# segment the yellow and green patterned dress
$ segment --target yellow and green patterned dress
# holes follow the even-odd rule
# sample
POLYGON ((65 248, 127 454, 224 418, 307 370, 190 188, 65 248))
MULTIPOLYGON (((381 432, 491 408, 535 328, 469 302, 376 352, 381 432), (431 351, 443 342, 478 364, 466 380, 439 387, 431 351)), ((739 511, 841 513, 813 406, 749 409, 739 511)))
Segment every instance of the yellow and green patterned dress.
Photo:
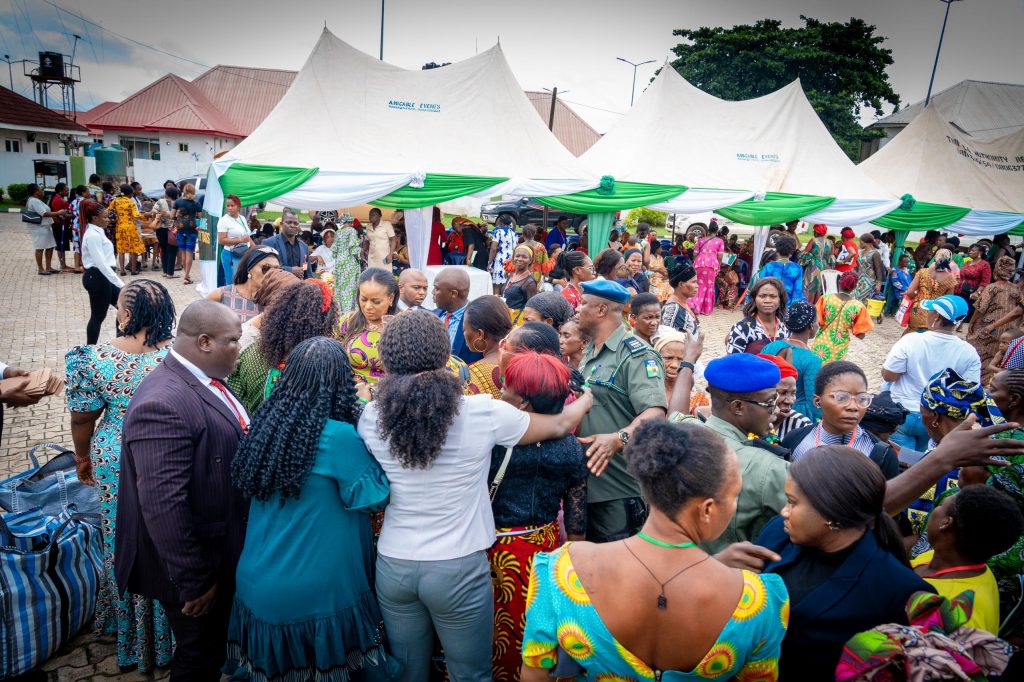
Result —
MULTIPOLYGON (((577 574, 569 553, 570 542, 555 552, 536 554, 527 597, 526 622, 522 654, 525 665, 535 668, 553 669, 560 654, 565 651, 585 672, 576 679, 628 682, 657 679, 656 672, 618 642, 601 620, 577 574)), ((744 587, 739 601, 731 617, 706 655, 691 672, 665 671, 659 677, 664 682, 687 680, 738 680, 742 682, 773 682, 777 680, 781 643, 788 627, 789 609, 788 593, 780 576, 769 574, 760 575, 743 570, 744 587)))
POLYGON ((824 363, 843 359, 848 349, 851 337, 872 330, 873 324, 863 303, 855 299, 844 300, 835 294, 828 294, 818 300, 815 305, 817 310, 819 329, 809 348, 818 355, 824 363))

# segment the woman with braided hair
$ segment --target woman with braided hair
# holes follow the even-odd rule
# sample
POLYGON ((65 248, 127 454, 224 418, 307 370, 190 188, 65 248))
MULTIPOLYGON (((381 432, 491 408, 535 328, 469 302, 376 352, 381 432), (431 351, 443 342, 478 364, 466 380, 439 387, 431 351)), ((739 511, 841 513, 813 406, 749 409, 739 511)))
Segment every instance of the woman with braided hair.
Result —
POLYGON ((404 680, 427 680, 434 629, 438 633, 453 680, 491 680, 491 646, 493 623, 493 594, 487 550, 495 541, 495 527, 486 484, 493 447, 535 443, 565 437, 575 428, 593 403, 589 391, 559 414, 529 414, 488 395, 464 396, 461 381, 445 369, 451 352, 448 333, 440 319, 426 311, 408 311, 389 321, 379 343, 385 373, 359 421, 358 433, 383 468, 391 487, 391 496, 378 546, 376 589, 393 655, 405 666, 404 680))
POLYGON ((291 351, 280 381, 254 417, 249 433, 241 441, 232 465, 232 483, 251 500, 245 543, 237 569, 237 583, 228 634, 228 658, 240 664, 251 680, 310 679, 348 674, 375 666, 384 678, 394 665, 382 647, 382 620, 372 588, 372 540, 369 512, 384 508, 390 488, 382 470, 356 433, 357 400, 353 375, 344 347, 333 338, 315 337, 302 341, 291 351))
POLYGON ((172 653, 171 631, 162 607, 156 601, 129 593, 121 594, 114 577, 115 523, 117 513, 122 425, 127 406, 138 385, 166 357, 175 321, 175 307, 164 285, 148 279, 136 279, 120 290, 117 301, 117 338, 109 343, 74 347, 66 353, 66 398, 71 417, 71 429, 79 478, 82 482, 96 487, 102 516, 103 568, 97 601, 93 632, 95 637, 117 633, 117 662, 121 669, 136 666, 141 673, 169 665, 172 653))
POLYGON ((288 290, 288 305, 276 305, 266 312, 262 322, 259 340, 241 352, 237 368, 227 379, 228 384, 251 414, 257 411, 280 377, 288 356, 292 349, 304 340, 318 336, 333 336, 338 324, 338 311, 333 299, 333 290, 321 280, 312 279, 300 282, 288 290))

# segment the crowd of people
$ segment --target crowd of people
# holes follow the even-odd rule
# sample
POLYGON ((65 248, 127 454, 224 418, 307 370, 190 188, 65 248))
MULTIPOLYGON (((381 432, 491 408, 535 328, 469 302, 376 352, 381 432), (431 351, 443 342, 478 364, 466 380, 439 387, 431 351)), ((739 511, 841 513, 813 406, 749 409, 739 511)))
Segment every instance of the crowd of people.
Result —
POLYGON ((969 627, 1001 637, 976 661, 1011 680, 1024 666, 1011 647, 1024 642, 1024 451, 1024 312, 1013 250, 1005 236, 963 252, 955 238, 929 233, 915 250, 897 258, 893 233, 830 236, 818 225, 802 246, 792 225, 779 229, 755 272, 751 248, 713 222, 700 238, 664 245, 647 225, 615 231, 608 247, 594 253, 560 221, 547 230, 500 221, 493 231, 459 217, 446 229, 435 209, 428 263, 448 266, 433 277, 411 268, 400 213, 387 222, 376 208, 366 226, 325 213, 303 234, 297 213, 285 211, 277 228, 246 220, 238 197, 229 196, 218 228, 224 284, 178 313, 165 286, 150 278, 120 279, 143 266, 137 221, 154 220, 154 268, 173 278, 178 254, 196 249, 184 226, 195 215, 172 186, 153 206, 134 204, 130 185, 111 203, 82 196, 70 213, 92 311, 85 344, 67 352, 67 397, 80 479, 98 489, 105 561, 93 632, 116 634, 118 665, 146 672, 170 664, 173 679, 216 680, 224 673, 253 679, 541 680, 546 679, 833 679, 848 640, 865 631, 908 622, 908 601, 923 592, 970 603, 969 627), (846 361, 850 342, 893 313, 907 329, 877 370, 846 361), (725 339, 705 339, 703 317, 738 306, 743 312, 725 339), (467 266, 489 271, 494 293, 471 298, 467 266), (98 342, 110 306, 116 309, 116 338, 98 342), (725 355, 702 361, 705 344, 722 344, 725 355))

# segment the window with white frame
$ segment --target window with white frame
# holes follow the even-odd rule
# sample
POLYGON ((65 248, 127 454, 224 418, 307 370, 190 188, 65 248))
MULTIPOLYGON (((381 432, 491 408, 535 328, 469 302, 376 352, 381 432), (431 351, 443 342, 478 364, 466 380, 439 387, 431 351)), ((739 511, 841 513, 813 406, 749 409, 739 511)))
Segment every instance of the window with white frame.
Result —
POLYGON ((35 144, 37 154, 50 154, 50 143, 47 141, 37 141, 35 144))
POLYGON ((119 139, 120 145, 127 150, 130 163, 136 160, 160 160, 160 152, 159 139, 127 137, 121 136, 119 139))
POLYGON ((21 140, 15 139, 5 139, 5 151, 11 153, 21 153, 21 140))
POLYGON ((189 152, 189 144, 187 143, 180 143, 178 144, 179 152, 185 153, 189 152))

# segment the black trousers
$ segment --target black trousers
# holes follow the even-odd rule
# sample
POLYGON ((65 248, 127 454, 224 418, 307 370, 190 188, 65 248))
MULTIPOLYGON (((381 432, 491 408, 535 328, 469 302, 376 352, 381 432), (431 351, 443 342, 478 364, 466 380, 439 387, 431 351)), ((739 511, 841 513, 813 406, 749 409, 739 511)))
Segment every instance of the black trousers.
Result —
POLYGON ((161 249, 161 259, 163 273, 169 275, 173 275, 174 271, 178 247, 169 243, 168 236, 169 232, 168 228, 158 228, 156 231, 157 240, 161 249))
POLYGON ((222 591, 219 586, 212 608, 206 615, 197 618, 181 614, 184 603, 160 602, 165 610, 175 641, 175 650, 171 664, 170 678, 171 682, 219 682, 226 655, 227 633, 233 599, 233 585, 222 591))
POLYGON ((71 225, 63 221, 53 221, 51 228, 56 244, 56 250, 62 253, 70 251, 73 238, 71 225))
POLYGON ((120 289, 112 283, 95 267, 91 267, 84 273, 82 283, 89 295, 90 311, 90 318, 87 324, 87 344, 92 345, 97 343, 102 325, 111 306, 116 307, 120 289))

